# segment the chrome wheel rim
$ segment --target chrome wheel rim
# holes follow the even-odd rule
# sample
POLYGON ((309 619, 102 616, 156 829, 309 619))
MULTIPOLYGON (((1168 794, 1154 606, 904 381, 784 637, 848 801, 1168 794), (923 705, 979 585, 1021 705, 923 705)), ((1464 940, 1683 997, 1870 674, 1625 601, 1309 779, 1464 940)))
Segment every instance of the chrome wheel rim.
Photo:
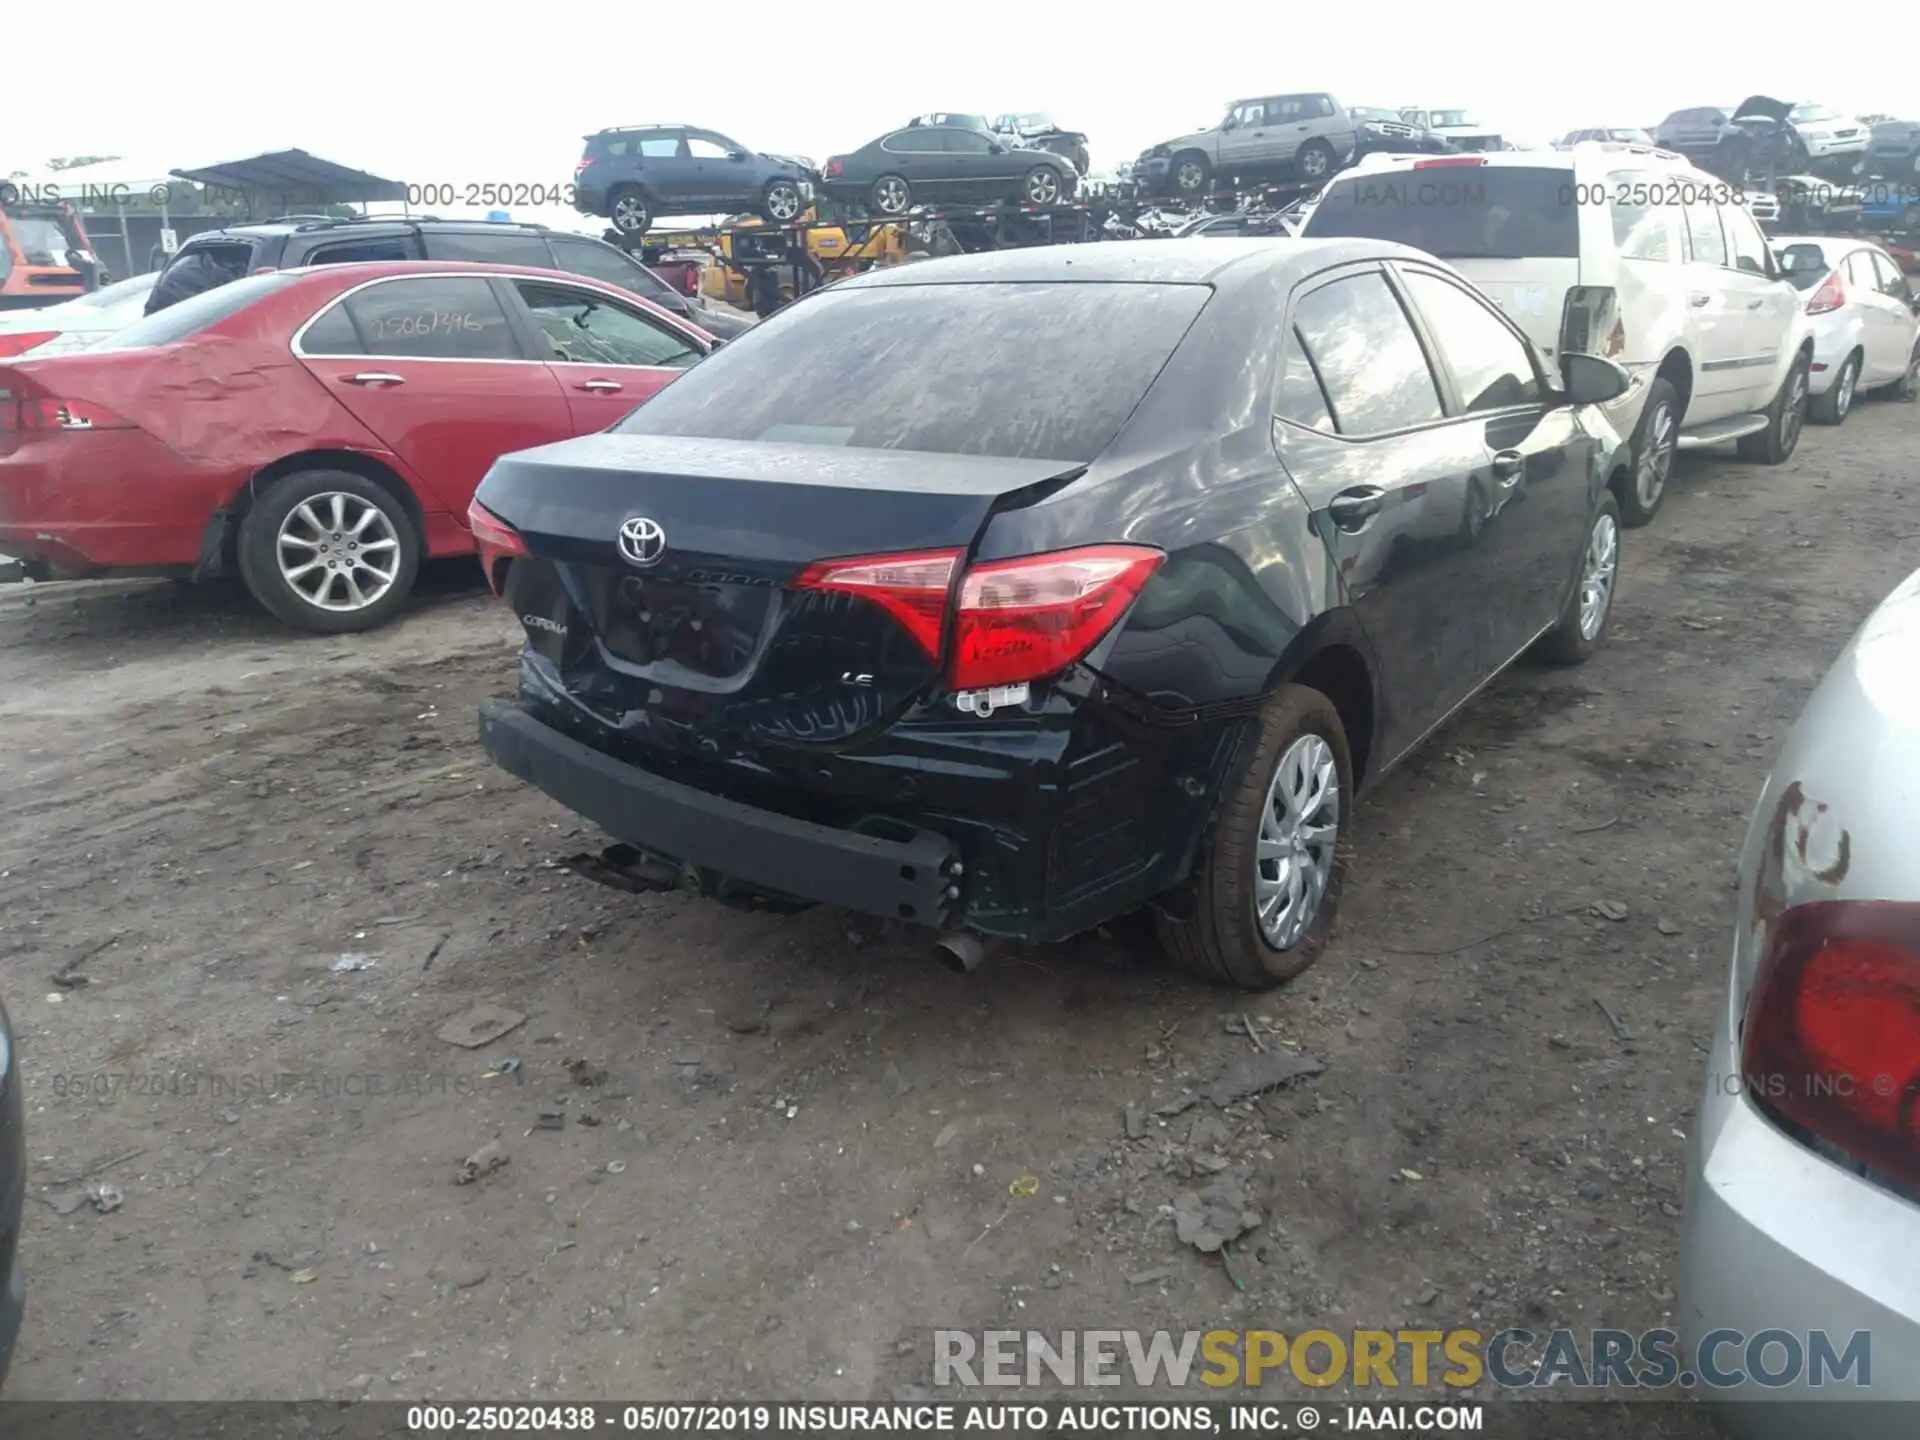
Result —
POLYGON ((1318 734, 1301 735, 1283 754, 1268 787, 1257 841, 1253 899, 1256 923, 1265 942, 1282 952, 1295 946, 1310 928, 1324 901, 1334 862, 1340 814, 1340 791, 1337 767, 1330 744, 1318 734))
POLYGON ((779 220, 791 220, 800 213, 800 199, 797 189, 790 185, 777 185, 770 188, 767 194, 767 208, 772 217, 779 220))
POLYGON ((1838 378, 1836 401, 1836 416, 1842 418, 1849 412, 1857 384, 1858 366, 1857 361, 1849 360, 1838 378))
POLYGON ((1325 154, 1319 147, 1315 146, 1301 152, 1300 161, 1302 173, 1310 178, 1317 178, 1324 174, 1327 167, 1325 154))
POLYGON ((1202 170, 1196 163, 1188 162, 1179 167, 1176 177, 1180 190, 1191 191, 1200 189, 1204 181, 1202 170))
POLYGON ((1636 481, 1636 495, 1641 507, 1649 509, 1659 500, 1670 475, 1674 451, 1675 428, 1670 407, 1663 401, 1658 405, 1649 422, 1646 443, 1637 468, 1636 481))
POLYGON ((401 549, 395 524, 383 509, 358 495, 342 492, 327 492, 300 502, 282 521, 276 539, 276 557, 281 576, 295 593, 315 608, 331 612, 355 612, 375 604, 391 591, 400 573, 401 549))
POLYGON ((1809 382, 1806 368, 1802 366, 1797 368, 1791 380, 1787 407, 1782 419, 1781 439, 1783 449, 1791 450, 1796 443, 1803 424, 1809 390, 1809 382))
POLYGON ((1610 514, 1603 514, 1597 518, 1590 536, 1582 570, 1579 625, 1582 638, 1590 642, 1597 637, 1608 612, 1617 569, 1618 547, 1616 522, 1610 514))
POLYGON ((881 181, 876 192, 876 198, 882 213, 897 214, 907 209, 908 193, 905 182, 896 178, 891 178, 881 181))
POLYGON ((1916 355, 1911 363, 1904 380, 1901 393, 1907 397, 1911 397, 1920 392, 1920 355, 1916 355))
POLYGON ((1052 204, 1059 196, 1059 181, 1051 170, 1036 170, 1028 176, 1027 189, 1028 199, 1035 204, 1052 204))
POLYGON ((632 195, 625 195, 615 202, 612 218, 617 229, 627 232, 639 231, 646 228, 648 218, 644 202, 632 195))

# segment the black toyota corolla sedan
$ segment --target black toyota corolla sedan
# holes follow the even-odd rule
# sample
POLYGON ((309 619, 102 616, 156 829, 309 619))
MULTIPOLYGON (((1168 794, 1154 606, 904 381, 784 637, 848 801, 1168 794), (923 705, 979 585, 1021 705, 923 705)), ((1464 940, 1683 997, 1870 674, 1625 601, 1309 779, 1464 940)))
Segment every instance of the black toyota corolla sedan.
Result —
POLYGON ((22 1089, 9 1021, 4 1006, 0 1004, 0 1387, 4 1384, 21 1321, 24 1300, 23 1281, 16 1257, 24 1206, 25 1162, 22 1089))
POLYGON ((1445 265, 1406 247, 1370 241, 1174 240, 1054 247, 954 257, 852 278, 809 296, 703 362, 607 432, 502 457, 483 482, 470 517, 488 573, 526 628, 517 702, 483 710, 480 736, 497 763, 605 828, 660 874, 724 897, 821 902, 968 935, 1051 941, 1150 905, 1171 955, 1207 976, 1260 988, 1299 974, 1324 948, 1340 893, 1341 839, 1357 794, 1521 654, 1580 661, 1601 641, 1617 575, 1619 519, 1606 487, 1623 451, 1597 407, 1628 383, 1612 362, 1574 353, 1555 372, 1501 314, 1445 265))

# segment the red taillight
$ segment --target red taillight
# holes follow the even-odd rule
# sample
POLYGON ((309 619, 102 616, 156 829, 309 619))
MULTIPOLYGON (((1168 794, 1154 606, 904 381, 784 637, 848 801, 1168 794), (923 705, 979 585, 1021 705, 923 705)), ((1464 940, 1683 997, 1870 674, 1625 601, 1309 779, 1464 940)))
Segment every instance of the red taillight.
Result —
POLYGON ((1805 311, 1809 316, 1832 312, 1841 308, 1847 303, 1846 291, 1839 271, 1831 271, 1805 303, 1805 311))
MULTIPOLYGON (((959 585, 953 652, 946 667, 949 687, 964 691, 1033 681, 1055 674, 1084 657, 1132 603, 1165 556, 1158 549, 1111 544, 989 563, 967 570, 959 585)), ((882 606, 911 633, 929 657, 938 660, 960 552, 945 551, 827 561, 810 567, 794 582, 795 588, 859 594, 882 606)))
POLYGON ((40 396, 25 396, 12 403, 0 404, 0 432, 34 433, 132 429, 136 427, 130 422, 104 407, 87 402, 40 396))
POLYGON ((1920 1190, 1920 903, 1834 900, 1790 908, 1775 921, 1756 976, 1745 1025, 1742 1066, 1744 1086, 1756 1104, 1789 1126, 1834 1147, 1872 1172, 1911 1190, 1920 1190))
POLYGON ((583 173, 589 168, 598 162, 596 157, 588 156, 581 159, 576 168, 576 176, 583 173))
POLYGON ((1109 545, 990 563, 970 569, 962 583, 951 682, 954 689, 966 690, 1021 683, 1053 674, 1081 659, 1102 638, 1140 592, 1164 558, 1162 551, 1137 546, 1109 545))
POLYGON ((509 526, 482 506, 477 499, 470 504, 467 521, 475 542, 488 584, 496 596, 504 592, 503 565, 512 558, 528 556, 529 552, 522 538, 509 526))
POLYGON ((799 589, 861 595, 886 609, 914 638, 929 656, 937 660, 941 653, 942 632, 953 575, 962 555, 958 550, 868 557, 822 562, 809 567, 792 584, 799 589))
POLYGON ((1418 161, 1411 167, 1415 169, 1450 168, 1483 166, 1487 163, 1483 157, 1475 156, 1451 156, 1440 158, 1418 161))
POLYGON ((55 337, 61 332, 54 332, 19 332, 7 334, 0 334, 0 358, 18 356, 55 337))
POLYGON ((823 173, 825 177, 837 177, 841 175, 844 169, 843 160, 839 157, 830 157, 826 163, 823 173))

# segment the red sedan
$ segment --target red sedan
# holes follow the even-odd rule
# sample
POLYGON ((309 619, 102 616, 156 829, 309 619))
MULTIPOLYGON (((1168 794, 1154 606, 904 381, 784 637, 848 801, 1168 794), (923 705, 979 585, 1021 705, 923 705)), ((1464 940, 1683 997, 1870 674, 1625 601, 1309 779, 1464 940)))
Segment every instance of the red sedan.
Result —
POLYGON ((422 558, 474 553, 465 518, 476 486, 498 455, 605 429, 715 347, 714 338, 635 296, 571 274, 496 265, 388 261, 257 274, 197 295, 141 321, 85 353, 0 364, 0 552, 20 557, 38 579, 121 572, 175 574, 201 579, 237 574, 268 611, 301 629, 336 633, 374 628, 404 605, 422 558))

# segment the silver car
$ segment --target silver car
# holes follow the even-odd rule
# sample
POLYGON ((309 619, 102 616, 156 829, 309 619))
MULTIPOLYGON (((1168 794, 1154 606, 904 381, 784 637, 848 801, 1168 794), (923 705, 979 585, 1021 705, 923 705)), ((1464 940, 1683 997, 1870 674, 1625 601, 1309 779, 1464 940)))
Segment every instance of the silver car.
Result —
POLYGON ((1702 1392, 1742 1437, 1820 1436, 1822 1440, 1911 1440, 1920 1426, 1920 1193, 1920 572, 1913 574, 1868 618, 1810 699, 1765 783, 1742 853, 1729 989, 1717 1019, 1700 1115, 1691 1135, 1678 1314, 1687 1356, 1695 1359, 1718 1332, 1791 1331, 1811 1356, 1817 1331, 1831 1353, 1857 1346, 1871 1370, 1841 1379, 1769 1361, 1779 1385, 1751 1376, 1751 1347, 1733 1339, 1719 1355, 1721 1380, 1749 1361, 1742 1382, 1702 1392))
POLYGON ((1235 102, 1217 125, 1151 147, 1136 164, 1135 174, 1156 193, 1170 193, 1186 198, 1204 194, 1219 180, 1322 182, 1352 159, 1356 147, 1355 122, 1332 95, 1319 92, 1267 96, 1235 102))

